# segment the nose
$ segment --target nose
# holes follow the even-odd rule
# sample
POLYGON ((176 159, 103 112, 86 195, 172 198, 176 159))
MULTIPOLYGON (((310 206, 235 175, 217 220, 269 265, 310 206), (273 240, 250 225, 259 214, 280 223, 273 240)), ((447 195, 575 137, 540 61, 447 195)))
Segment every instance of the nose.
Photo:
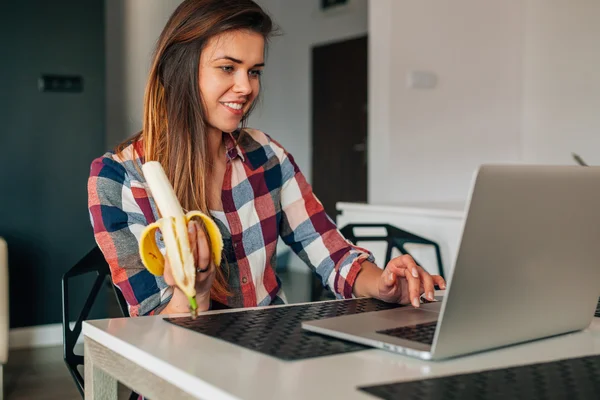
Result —
POLYGON ((235 78, 234 86, 233 90, 237 93, 244 95, 249 95, 252 91, 252 87, 249 78, 248 74, 244 71, 239 71, 235 78))

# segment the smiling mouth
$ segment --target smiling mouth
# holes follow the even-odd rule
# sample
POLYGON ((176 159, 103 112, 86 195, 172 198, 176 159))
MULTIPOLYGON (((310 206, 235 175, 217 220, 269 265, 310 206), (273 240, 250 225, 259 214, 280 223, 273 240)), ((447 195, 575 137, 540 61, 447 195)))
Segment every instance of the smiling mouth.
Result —
POLYGON ((231 112, 236 115, 243 115, 244 111, 244 103, 223 102, 221 102, 222 105, 231 112))

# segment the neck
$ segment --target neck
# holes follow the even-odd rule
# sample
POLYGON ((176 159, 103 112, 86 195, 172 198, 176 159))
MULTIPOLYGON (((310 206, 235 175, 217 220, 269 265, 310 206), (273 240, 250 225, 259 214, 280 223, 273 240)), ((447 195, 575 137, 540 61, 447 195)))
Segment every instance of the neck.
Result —
POLYGON ((210 128, 208 136, 208 148, 209 154, 212 160, 218 160, 224 157, 224 151, 225 153, 224 145, 222 137, 222 133, 219 129, 210 128))

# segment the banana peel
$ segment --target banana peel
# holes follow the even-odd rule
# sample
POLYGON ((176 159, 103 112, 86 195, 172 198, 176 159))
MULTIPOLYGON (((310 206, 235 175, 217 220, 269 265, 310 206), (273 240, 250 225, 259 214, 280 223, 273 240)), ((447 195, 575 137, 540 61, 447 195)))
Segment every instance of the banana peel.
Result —
POLYGON ((173 277, 176 284, 188 298, 192 317, 197 315, 196 293, 195 288, 196 268, 189 241, 187 224, 194 218, 199 218, 203 224, 208 237, 212 260, 218 268, 221 263, 221 256, 223 248, 223 240, 219 229, 215 222, 208 216, 200 211, 191 211, 185 214, 165 173, 160 163, 155 161, 149 161, 142 166, 143 173, 162 218, 148 226, 142 231, 139 250, 142 262, 148 271, 156 276, 162 276, 164 272, 165 259, 156 242, 156 231, 160 230, 165 245, 166 255, 171 267, 173 277))

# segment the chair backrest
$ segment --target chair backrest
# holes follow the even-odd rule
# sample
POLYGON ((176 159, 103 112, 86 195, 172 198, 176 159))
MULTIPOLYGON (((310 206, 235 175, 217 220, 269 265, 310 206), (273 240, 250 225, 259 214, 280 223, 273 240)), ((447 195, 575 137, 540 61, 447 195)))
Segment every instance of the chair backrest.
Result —
POLYGON ((8 359, 8 351, 9 343, 8 345, 9 329, 9 309, 8 278, 8 250, 6 241, 0 236, 0 366, 6 363, 8 359))
POLYGON ((401 254, 408 254, 412 256, 419 265, 421 265, 417 259, 407 250, 406 245, 411 243, 429 245, 433 246, 435 250, 439 273, 444 278, 443 266, 440 249, 439 245, 435 242, 391 225, 383 223, 357 223, 353 224, 349 224, 340 229, 341 233, 354 244, 358 242, 387 242, 384 267, 388 264, 392 257, 392 252, 395 247, 401 254), (355 228, 377 228, 385 234, 373 234, 371 231, 367 234, 360 234, 355 231, 355 228))
MULTIPOLYGON (((82 329, 82 322, 87 319, 98 294, 100 290, 110 275, 110 269, 100 249, 96 246, 88 253, 69 270, 63 275, 62 282, 63 332, 63 353, 65 362, 71 374, 82 397, 84 396, 84 380, 77 367, 83 364, 83 356, 74 353, 74 349, 82 329), (69 281, 76 277, 88 274, 89 273, 96 274, 96 278, 79 315, 75 321, 73 328, 70 328, 69 306, 69 281)), ((115 287, 111 284, 122 312, 123 316, 129 316, 127 304, 120 290, 115 287)))

